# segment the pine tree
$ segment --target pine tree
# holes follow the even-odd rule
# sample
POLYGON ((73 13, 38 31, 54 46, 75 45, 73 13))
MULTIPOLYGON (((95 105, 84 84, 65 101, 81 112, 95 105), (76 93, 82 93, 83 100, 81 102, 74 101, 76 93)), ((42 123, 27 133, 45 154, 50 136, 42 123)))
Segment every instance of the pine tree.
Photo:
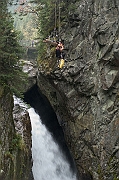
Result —
POLYGON ((14 29, 13 25, 13 21, 11 16, 7 9, 8 4, 8 0, 1 0, 0 3, 0 13, 1 11, 0 18, 0 35, 1 33, 0 42, 0 85, 4 86, 8 86, 12 91, 19 91, 20 87, 20 83, 23 78, 24 81, 24 77, 25 77, 22 71, 22 67, 20 66, 19 59, 22 51, 20 46, 18 43, 18 35, 14 29))

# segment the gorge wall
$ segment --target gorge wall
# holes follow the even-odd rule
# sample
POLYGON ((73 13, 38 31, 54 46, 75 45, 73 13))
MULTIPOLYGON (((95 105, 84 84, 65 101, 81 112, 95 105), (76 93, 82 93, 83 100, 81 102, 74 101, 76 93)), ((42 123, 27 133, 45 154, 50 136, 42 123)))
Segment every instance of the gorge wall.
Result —
POLYGON ((88 1, 82 0, 79 1, 75 0, 66 1, 66 3, 75 9, 69 12, 61 29, 61 36, 64 41, 65 47, 67 49, 65 59, 65 63, 63 69, 58 69, 56 60, 54 57, 55 65, 50 68, 50 62, 49 65, 49 69, 41 65, 40 63, 37 81, 38 81, 38 85, 42 93, 46 95, 59 118, 59 122, 63 129, 68 146, 74 158, 80 173, 85 174, 90 174, 93 180, 115 180, 119 179, 119 104, 119 0, 86 0, 88 1))
POLYGON ((25 109, 21 109, 18 103, 14 106, 13 97, 8 88, 0 86, 0 180, 33 180, 32 172, 31 149, 31 128, 30 119, 28 113, 25 109), (13 106, 14 108, 14 113, 13 110, 13 106))

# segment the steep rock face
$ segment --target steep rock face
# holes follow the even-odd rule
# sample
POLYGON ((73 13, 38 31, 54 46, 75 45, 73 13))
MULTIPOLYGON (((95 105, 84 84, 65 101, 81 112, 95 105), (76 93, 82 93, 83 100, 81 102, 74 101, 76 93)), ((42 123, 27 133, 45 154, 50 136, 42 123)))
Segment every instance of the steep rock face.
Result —
POLYGON ((24 71, 27 75, 27 82, 24 84, 22 84, 22 87, 25 93, 28 89, 30 89, 35 83, 36 85, 37 75, 37 68, 35 59, 34 62, 32 62, 29 60, 23 60, 22 58, 21 63, 23 66, 23 73, 24 71))
POLYGON ((93 180, 110 180, 119 179, 119 0, 105 0, 107 1, 99 0, 95 0, 79 1, 73 0, 69 2, 74 7, 74 11, 68 14, 67 23, 62 28, 62 37, 65 41, 65 47, 67 48, 65 66, 61 69, 55 69, 48 74, 39 72, 38 79, 38 84, 43 93, 47 96, 57 114, 60 123, 64 131, 66 140, 78 167, 79 172, 85 174, 90 173, 93 180))
POLYGON ((19 127, 19 129, 21 128, 23 132, 22 134, 18 131, 18 125, 14 123, 13 118, 13 99, 12 94, 8 91, 10 90, 5 88, 1 87, 0 88, 0 136, 1 134, 0 141, 0 180, 27 180, 33 180, 32 176, 31 167, 32 166, 31 159, 31 128, 28 114, 24 112, 24 115, 23 112, 20 116, 19 115, 20 119, 18 119, 18 115, 15 112, 16 118, 14 117, 19 125, 21 120, 22 122, 22 127, 19 127))
POLYGON ((32 169, 32 163, 31 146, 32 143, 31 138, 31 124, 29 114, 27 110, 28 108, 21 100, 15 97, 14 98, 14 104, 13 115, 15 130, 17 134, 15 136, 18 140, 15 142, 17 146, 16 149, 17 150, 16 155, 15 164, 16 162, 16 172, 15 176, 16 180, 19 176, 19 179, 32 180, 33 180, 32 169), (19 173, 20 172, 22 173, 19 173))
POLYGON ((119 111, 119 38, 119 0, 94 0, 80 1, 72 0, 69 2, 75 9, 67 15, 67 23, 63 26, 61 35, 65 42, 65 46, 67 50, 66 55, 66 60, 63 69, 55 69, 49 73, 40 71, 38 77, 38 84, 43 93, 47 96, 58 116, 60 116, 59 121, 64 131, 67 143, 72 153, 80 173, 90 173, 94 180, 110 180, 119 179, 119 111))

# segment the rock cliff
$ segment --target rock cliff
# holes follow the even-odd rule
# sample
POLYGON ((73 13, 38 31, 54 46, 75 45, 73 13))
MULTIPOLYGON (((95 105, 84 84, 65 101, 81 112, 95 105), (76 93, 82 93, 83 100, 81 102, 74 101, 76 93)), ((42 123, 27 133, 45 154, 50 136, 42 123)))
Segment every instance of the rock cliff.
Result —
POLYGON ((14 106, 13 97, 9 90, 10 89, 4 88, 1 85, 0 90, 0 140, 0 180, 33 180, 31 168, 32 168, 31 155, 31 129, 30 120, 27 111, 24 110, 20 108, 18 104, 14 107, 14 120, 13 119, 13 106, 14 106))
MULTIPOLYGON (((62 126, 65 136, 68 145, 76 162, 79 172, 83 174, 90 174, 93 180, 115 180, 119 179, 119 104, 119 0, 86 0, 88 1, 82 0, 79 1, 75 0, 66 1, 68 9, 69 3, 72 9, 70 9, 61 28, 61 37, 64 41, 66 49, 65 63, 62 69, 57 69, 57 63, 51 67, 51 59, 49 54, 50 62, 48 58, 47 59, 49 67, 46 68, 39 64, 38 81, 39 87, 49 100, 56 113, 59 118, 60 125, 62 126)), ((55 61, 55 59, 51 58, 55 61)))

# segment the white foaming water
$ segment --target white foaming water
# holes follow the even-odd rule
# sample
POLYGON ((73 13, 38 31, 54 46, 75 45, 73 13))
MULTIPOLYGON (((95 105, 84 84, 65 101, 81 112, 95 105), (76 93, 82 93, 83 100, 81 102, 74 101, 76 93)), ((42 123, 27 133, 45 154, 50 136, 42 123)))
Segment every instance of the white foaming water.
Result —
POLYGON ((34 178, 34 180, 76 180, 76 176, 71 173, 69 164, 65 161, 65 159, 60 151, 58 146, 54 141, 51 135, 46 128, 42 123, 38 114, 37 115, 33 108, 30 108, 29 111, 32 127, 32 153, 33 165, 32 169, 34 178))

